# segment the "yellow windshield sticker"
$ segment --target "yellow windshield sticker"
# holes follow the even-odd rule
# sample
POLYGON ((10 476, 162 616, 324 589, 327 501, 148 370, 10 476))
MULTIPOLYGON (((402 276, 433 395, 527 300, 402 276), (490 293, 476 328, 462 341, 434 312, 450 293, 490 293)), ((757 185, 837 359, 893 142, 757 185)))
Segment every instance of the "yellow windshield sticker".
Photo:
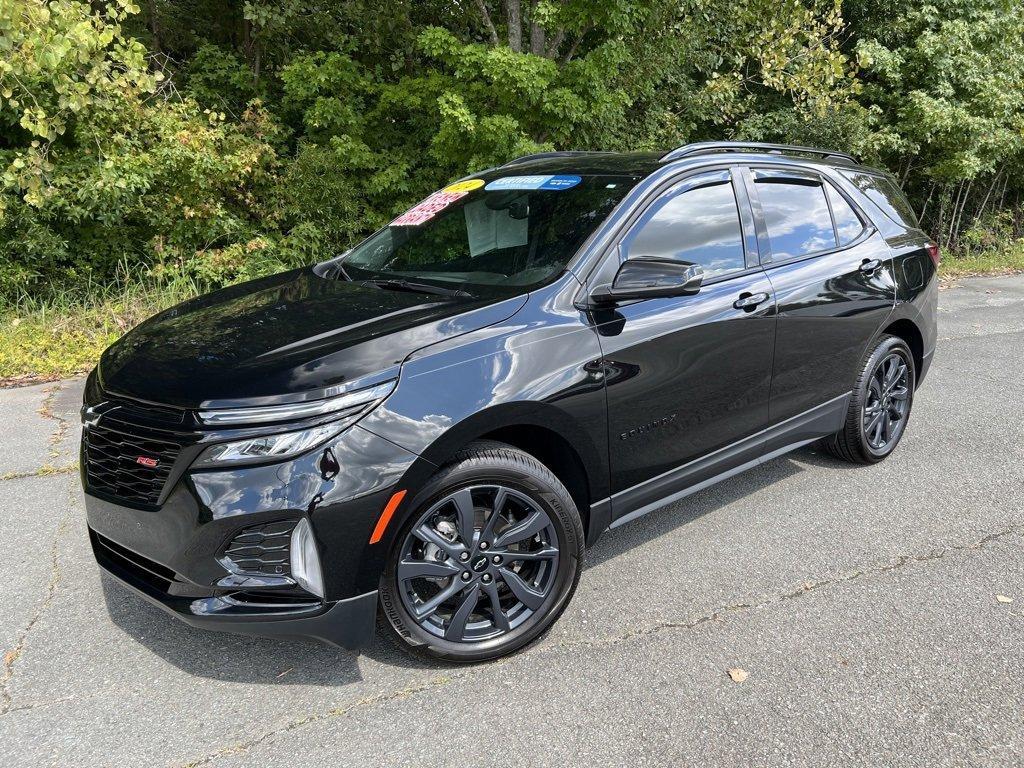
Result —
POLYGON ((484 186, 484 181, 481 179, 469 179, 467 180, 459 181, 445 187, 442 191, 449 193, 469 192, 484 186))

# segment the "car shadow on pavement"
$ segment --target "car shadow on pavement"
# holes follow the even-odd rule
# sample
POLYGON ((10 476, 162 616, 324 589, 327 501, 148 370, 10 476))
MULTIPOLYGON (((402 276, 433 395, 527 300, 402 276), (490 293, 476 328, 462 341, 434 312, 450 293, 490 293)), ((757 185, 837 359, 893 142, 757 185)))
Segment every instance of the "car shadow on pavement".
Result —
MULTIPOLYGON (((158 656, 189 675, 223 681, 278 685, 314 685, 338 687, 360 682, 363 678, 359 662, 360 653, 335 647, 313 640, 263 638, 197 629, 180 622, 104 575, 101 581, 108 614, 117 627, 158 656)), ((372 644, 361 651, 362 655, 387 666, 432 669, 444 669, 452 666, 413 658, 378 633, 372 644)))
POLYGON ((802 448, 790 454, 770 461, 650 513, 619 528, 607 531, 587 554, 587 566, 594 566, 619 556, 636 547, 667 534, 701 517, 753 494, 760 490, 803 471, 802 463, 833 467, 850 466, 810 448, 802 448))

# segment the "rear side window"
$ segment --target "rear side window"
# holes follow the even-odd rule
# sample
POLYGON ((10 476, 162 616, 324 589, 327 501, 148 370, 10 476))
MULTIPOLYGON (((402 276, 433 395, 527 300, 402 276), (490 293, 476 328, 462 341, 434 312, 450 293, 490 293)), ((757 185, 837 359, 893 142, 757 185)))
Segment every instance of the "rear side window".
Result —
POLYGON ((920 228, 916 216, 910 204, 904 194, 892 180, 886 177, 873 174, 844 172, 845 176, 855 185, 893 221, 908 228, 920 228))
POLYGON ((836 239, 824 189, 820 181, 799 179, 789 176, 776 176, 756 171, 755 178, 758 195, 770 241, 773 260, 784 260, 836 248, 836 239))
POLYGON ((654 212, 624 242, 624 254, 626 258, 649 257, 669 258, 702 266, 707 278, 745 269, 745 264, 741 228, 737 205, 731 184, 728 180, 715 184, 693 188, 655 204, 654 212))
POLYGON ((826 188, 836 226, 840 246, 847 245, 857 238, 863 230, 863 223, 848 202, 836 189, 829 184, 826 188))

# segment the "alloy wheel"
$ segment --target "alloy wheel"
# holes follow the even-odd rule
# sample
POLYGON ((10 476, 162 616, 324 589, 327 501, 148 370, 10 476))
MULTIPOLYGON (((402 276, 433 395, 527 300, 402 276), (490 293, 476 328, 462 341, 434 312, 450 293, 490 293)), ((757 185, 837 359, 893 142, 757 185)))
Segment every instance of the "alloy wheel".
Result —
POLYGON ((901 354, 894 352, 885 357, 878 363, 869 380, 862 419, 864 437, 871 449, 876 452, 884 451, 898 440, 905 426, 909 409, 910 385, 910 373, 908 364, 901 354))
POLYGON ((418 518, 404 540, 395 574, 399 593, 408 614, 424 630, 447 641, 457 643, 474 643, 496 638, 515 630, 543 607, 555 585, 560 553, 556 529, 547 511, 527 494, 501 484, 473 485, 445 495, 418 518))

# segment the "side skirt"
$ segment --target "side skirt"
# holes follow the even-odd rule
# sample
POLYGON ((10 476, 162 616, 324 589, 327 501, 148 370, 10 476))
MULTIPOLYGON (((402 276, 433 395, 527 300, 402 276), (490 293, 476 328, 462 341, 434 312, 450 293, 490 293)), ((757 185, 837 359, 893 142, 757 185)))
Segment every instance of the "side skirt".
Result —
POLYGON ((851 393, 844 394, 739 441, 611 496, 592 505, 592 510, 599 510, 607 516, 610 511, 614 518, 607 528, 615 528, 722 481, 836 432, 843 427, 851 393))

